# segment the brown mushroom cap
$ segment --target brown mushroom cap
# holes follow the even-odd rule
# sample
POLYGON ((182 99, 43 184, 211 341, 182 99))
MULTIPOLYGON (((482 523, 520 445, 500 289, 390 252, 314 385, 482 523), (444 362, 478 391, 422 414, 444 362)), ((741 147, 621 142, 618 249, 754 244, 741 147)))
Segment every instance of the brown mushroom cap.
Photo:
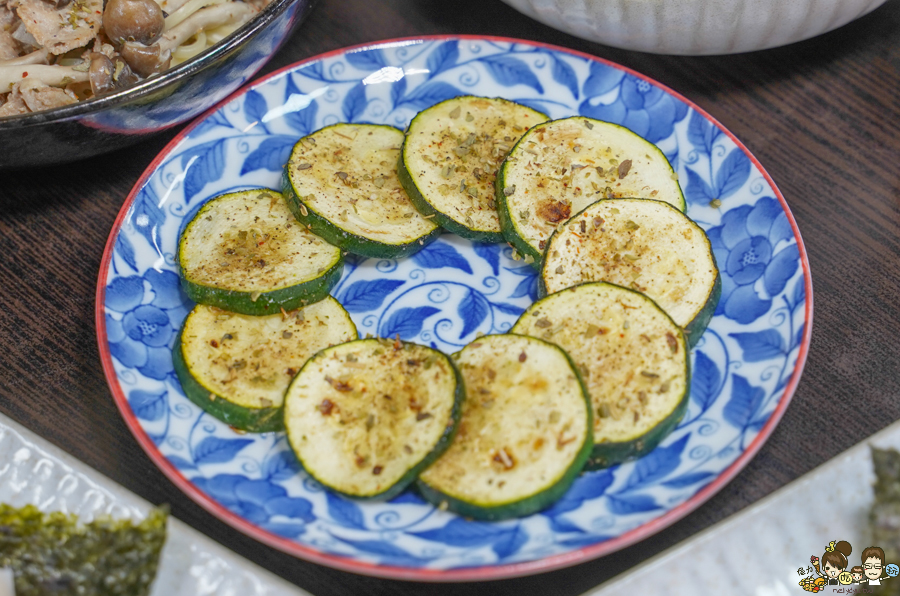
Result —
POLYGON ((104 54, 97 52, 91 52, 90 59, 89 78, 92 92, 95 97, 113 89, 115 85, 113 80, 114 66, 111 60, 104 54))
POLYGON ((115 43, 120 44, 129 41, 135 41, 145 45, 149 45, 157 41, 162 34, 165 23, 162 8, 153 0, 108 0, 103 13, 102 23, 107 36, 115 43))
POLYGON ((159 43, 147 46, 134 42, 125 42, 120 49, 120 55, 130 67, 133 72, 145 78, 167 69, 171 61, 171 52, 168 51, 162 52, 159 43))

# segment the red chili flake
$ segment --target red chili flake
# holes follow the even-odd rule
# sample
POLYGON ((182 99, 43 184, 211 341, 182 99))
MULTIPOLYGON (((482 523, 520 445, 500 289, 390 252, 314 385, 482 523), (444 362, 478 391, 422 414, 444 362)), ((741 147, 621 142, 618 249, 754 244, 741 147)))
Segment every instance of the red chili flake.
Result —
POLYGON ((27 71, 23 71, 22 76, 22 78, 24 78, 28 77, 29 73, 27 71))
POLYGON ((380 475, 383 470, 383 466, 377 465, 373 467, 372 471, 373 475, 380 475))
POLYGON ((219 344, 217 340, 214 339, 210 341, 210 345, 215 348, 219 348, 219 344))
POLYGON ((395 350, 400 350, 402 347, 402 343, 400 339, 399 333, 397 333, 395 337, 395 341, 393 346, 395 350))
POLYGON ((523 350, 518 357, 519 362, 525 362, 527 358, 527 355, 523 350))
POLYGON ((323 416, 331 415, 335 407, 335 404, 326 398, 321 403, 317 408, 323 416))

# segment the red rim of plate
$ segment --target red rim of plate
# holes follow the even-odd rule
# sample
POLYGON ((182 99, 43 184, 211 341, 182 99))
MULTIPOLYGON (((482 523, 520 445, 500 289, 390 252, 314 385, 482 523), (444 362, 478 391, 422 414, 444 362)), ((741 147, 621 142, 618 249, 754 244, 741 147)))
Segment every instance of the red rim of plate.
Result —
POLYGON ((598 57, 554 45, 506 37, 448 34, 391 39, 333 50, 282 68, 238 90, 209 110, 173 138, 148 166, 128 196, 117 217, 106 245, 100 267, 96 297, 96 325, 102 366, 118 409, 135 438, 156 466, 184 493, 213 515, 252 538, 284 552, 309 561, 345 571, 371 576, 412 581, 437 582, 479 581, 521 577, 568 567, 604 556, 641 541, 664 529, 692 512, 730 482, 757 453, 780 421, 795 391, 804 367, 811 338, 813 297, 809 261, 797 224, 783 196, 761 164, 735 136, 701 108, 677 92, 635 71, 598 57), (400 567, 374 564, 336 555, 327 554, 263 530, 227 509, 198 488, 159 452, 134 415, 118 382, 108 346, 104 311, 106 280, 115 242, 127 213, 137 195, 160 164, 193 129, 223 106, 252 89, 286 72, 323 59, 350 52, 407 42, 446 40, 462 40, 507 42, 545 48, 599 62, 653 84, 688 105, 706 118, 723 132, 745 153, 771 186, 789 220, 799 251, 805 286, 805 328, 793 373, 775 410, 755 438, 739 457, 710 483, 684 502, 658 517, 617 537, 565 553, 527 562, 445 570, 400 567))

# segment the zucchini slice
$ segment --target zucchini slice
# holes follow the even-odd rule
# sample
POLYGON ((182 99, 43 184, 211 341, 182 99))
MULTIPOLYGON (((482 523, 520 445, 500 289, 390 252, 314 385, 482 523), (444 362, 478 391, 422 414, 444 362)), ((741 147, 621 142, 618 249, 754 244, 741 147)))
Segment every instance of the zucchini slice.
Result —
POLYGON ((526 133, 519 141, 501 166, 496 185, 497 205, 504 237, 524 255, 530 255, 538 262, 552 232, 572 215, 600 198, 644 197, 668 202, 681 211, 685 211, 685 201, 675 173, 664 154, 654 145, 622 126, 579 116, 539 124, 526 133))
POLYGON ((174 367, 186 396, 210 414, 238 429, 253 432, 283 430, 283 397, 291 380, 310 357, 321 349, 358 338, 357 330, 349 315, 335 299, 329 296, 300 310, 266 316, 250 316, 228 312, 214 307, 197 305, 185 320, 173 353, 174 367))
POLYGON ((292 310, 323 299, 339 279, 343 268, 341 251, 299 225, 287 207, 280 193, 267 189, 254 189, 217 196, 206 203, 186 226, 180 238, 177 255, 183 287, 187 295, 196 302, 247 315, 269 315, 283 310, 292 310))
POLYGON ((482 337, 466 346, 455 357, 466 386, 466 395, 457 434, 448 450, 419 477, 418 487, 428 501, 467 517, 495 520, 528 515, 549 506, 566 491, 584 466, 592 447, 591 407, 584 386, 572 361, 562 349, 545 341, 520 335, 506 334, 482 337))
POLYGON ((323 350, 310 359, 290 385, 285 398, 285 426, 292 449, 307 472, 324 485, 347 496, 362 498, 389 498, 399 493, 426 467, 444 451, 452 439, 464 393, 463 382, 449 357, 426 346, 384 339, 361 339, 323 350))
POLYGON ((494 199, 494 182, 498 167, 521 135, 532 126, 548 119, 546 115, 527 107, 504 99, 463 96, 444 101, 421 112, 413 118, 407 131, 398 168, 400 180, 417 209, 425 215, 434 215, 434 220, 444 228, 462 237, 481 242, 504 242, 494 199))
POLYGON ((581 372, 593 405, 594 445, 588 468, 596 469, 638 457, 650 451, 677 426, 688 406, 690 381, 690 363, 687 344, 681 329, 652 300, 637 292, 611 284, 599 282, 583 284, 548 296, 532 304, 521 316, 511 331, 551 341, 566 350, 581 372))
POLYGON ((368 257, 385 258, 399 258, 413 254, 437 238, 441 232, 440 227, 416 211, 399 181, 396 166, 403 141, 403 132, 390 126, 362 124, 336 124, 322 129, 302 139, 296 144, 284 169, 283 190, 289 206, 295 217, 312 231, 346 251, 368 257))
POLYGON ((587 281, 606 281, 637 290, 652 298, 685 332, 691 346, 696 345, 714 314, 721 292, 721 281, 709 240, 703 230, 685 215, 667 203, 642 199, 615 199, 597 201, 559 227, 550 239, 541 267, 540 290, 545 295, 587 281))

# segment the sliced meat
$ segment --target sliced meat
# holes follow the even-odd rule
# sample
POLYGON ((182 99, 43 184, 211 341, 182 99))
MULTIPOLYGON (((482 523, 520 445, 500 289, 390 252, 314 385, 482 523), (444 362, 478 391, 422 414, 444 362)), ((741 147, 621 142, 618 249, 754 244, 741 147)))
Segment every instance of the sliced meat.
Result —
POLYGON ((16 0, 16 12, 22 20, 26 29, 37 41, 41 46, 49 50, 52 54, 59 55, 74 49, 85 46, 96 36, 100 29, 103 7, 103 0, 84 0, 72 3, 59 9, 41 0, 16 0))
POLYGON ((29 110, 17 88, 16 88, 11 92, 5 95, 7 100, 0 107, 0 117, 10 116, 27 113, 29 110))
POLYGON ((59 107, 77 102, 77 98, 62 89, 48 86, 35 79, 28 78, 23 80, 19 85, 19 93, 30 111, 35 112, 59 107))
POLYGON ((0 60, 4 60, 14 58, 18 56, 20 52, 20 48, 18 43, 12 35, 12 31, 18 18, 17 15, 4 4, 0 4, 0 60))

